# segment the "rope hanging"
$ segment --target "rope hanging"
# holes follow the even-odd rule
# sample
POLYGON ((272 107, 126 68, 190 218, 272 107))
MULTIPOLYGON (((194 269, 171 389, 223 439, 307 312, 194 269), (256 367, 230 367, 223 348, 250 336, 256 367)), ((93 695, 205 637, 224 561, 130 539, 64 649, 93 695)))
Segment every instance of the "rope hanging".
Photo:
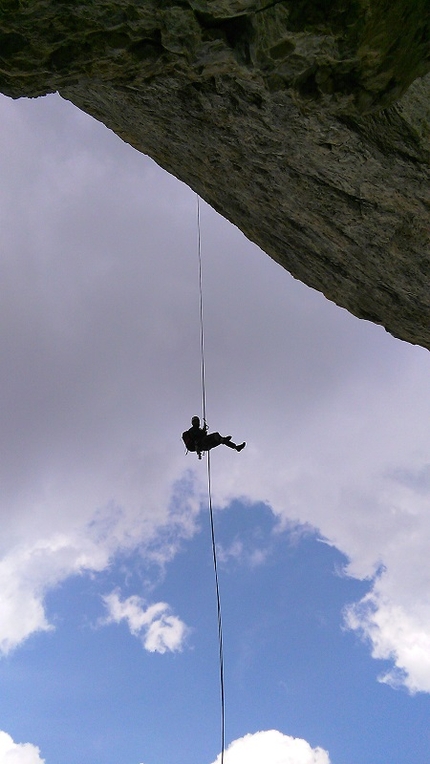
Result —
POLYGON ((202 260, 201 222, 200 213, 200 198, 197 194, 197 213, 198 253, 199 279, 199 307, 200 329, 200 343, 201 365, 201 377, 202 399, 202 420, 205 425, 206 423, 206 384, 205 361, 205 349, 204 326, 203 301, 203 283, 202 260))
MULTIPOLYGON (((208 502, 215 582, 217 609, 219 654, 220 699, 221 703, 221 755, 220 764, 224 764, 225 742, 225 705, 224 672, 223 637, 221 604, 217 560, 214 524, 213 518, 210 451, 207 451, 207 470, 208 502)), ((199 287, 200 344, 201 366, 202 410, 202 417, 204 425, 206 424, 206 381, 205 358, 204 325, 203 302, 202 246, 201 237, 200 202, 200 198, 197 194, 197 221, 198 243, 199 287)))
POLYGON ((218 628, 219 654, 220 682, 221 716, 221 757, 220 764, 224 764, 225 738, 225 702, 224 679, 223 635, 220 593, 218 575, 216 548, 212 507, 211 486, 210 451, 208 451, 207 456, 208 495, 212 547, 215 581, 217 606, 218 628))

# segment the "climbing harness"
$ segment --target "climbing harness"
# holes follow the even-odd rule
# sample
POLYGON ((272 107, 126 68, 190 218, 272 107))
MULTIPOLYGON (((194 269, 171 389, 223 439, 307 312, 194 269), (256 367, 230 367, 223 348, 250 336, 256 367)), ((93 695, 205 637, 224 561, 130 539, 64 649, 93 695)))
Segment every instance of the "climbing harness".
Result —
MULTIPOLYGON (((220 764, 224 764, 225 742, 225 705, 224 672, 223 637, 221 602, 218 571, 212 501, 211 470, 210 449, 207 453, 207 471, 208 503, 212 548, 213 562, 216 594, 219 650, 219 667, 221 714, 221 753, 220 764)), ((198 239, 197 243, 198 255, 199 287, 200 344, 201 366, 202 417, 204 426, 206 426, 206 380, 205 357, 204 319, 203 306, 203 283, 202 260, 201 222, 200 211, 200 198, 197 194, 197 229, 198 239)))

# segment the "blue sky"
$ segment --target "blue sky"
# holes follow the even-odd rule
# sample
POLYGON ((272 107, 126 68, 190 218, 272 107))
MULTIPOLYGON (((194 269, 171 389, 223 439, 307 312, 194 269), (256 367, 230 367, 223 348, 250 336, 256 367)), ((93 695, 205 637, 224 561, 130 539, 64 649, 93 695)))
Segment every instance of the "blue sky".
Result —
MULTIPOLYGON (((148 654, 124 624, 100 626, 104 613, 101 597, 114 587, 120 587, 123 595, 148 591, 145 582, 150 572, 136 555, 118 560, 111 569, 90 582, 86 576, 70 579, 48 596, 47 609, 56 626, 56 632, 34 637, 0 665, 0 674, 3 691, 0 712, 3 724, 19 738, 37 740, 47 760, 72 763, 172 761, 181 764, 215 760, 219 738, 218 672, 214 588, 208 523, 204 510, 199 519, 200 531, 185 543, 151 594, 174 603, 186 622, 193 625, 182 653, 173 655, 148 654)), ((426 695, 409 696, 377 682, 380 664, 370 661, 366 647, 350 632, 338 628, 342 607, 365 593, 369 586, 341 575, 345 561, 339 553, 307 531, 301 536, 277 529, 269 509, 263 506, 245 506, 237 502, 217 517, 217 536, 221 550, 241 541, 247 553, 220 565, 224 624, 228 742, 249 733, 274 728, 328 749, 332 761, 404 763, 413 749, 416 763, 428 761, 430 704, 426 695), (266 562, 255 565, 252 561, 256 551, 266 552, 266 562)))
MULTIPOLYGON (((207 508, 205 465, 184 451, 179 435, 200 407, 200 380, 195 197, 190 190, 57 95, 33 101, 0 99, 2 121, 0 207, 2 274, 0 281, 1 418, 0 661, 0 764, 102 764, 121 761, 125 764, 214 764, 221 749, 216 608, 207 508)), ((430 620, 428 539, 430 535, 429 353, 393 339, 381 328, 358 320, 293 279, 204 203, 202 209, 209 426, 248 444, 240 455, 219 447, 213 454, 213 490, 224 625, 228 764, 405 764, 429 764, 430 620)))

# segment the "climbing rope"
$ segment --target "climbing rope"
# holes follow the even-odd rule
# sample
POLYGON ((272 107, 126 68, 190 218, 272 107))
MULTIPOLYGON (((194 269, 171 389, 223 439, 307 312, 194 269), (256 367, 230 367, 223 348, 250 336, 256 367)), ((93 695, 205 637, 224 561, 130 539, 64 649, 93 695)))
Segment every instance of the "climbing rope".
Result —
POLYGON ((202 259, 201 219, 200 212, 200 198, 197 194, 197 229, 198 239, 197 243, 198 255, 199 292, 199 307, 200 329, 200 344, 201 366, 201 378, 202 400, 202 420, 205 425, 206 423, 206 383, 205 360, 205 348, 204 325, 203 300, 203 282, 202 259))
POLYGON ((220 684, 221 714, 221 757, 220 764, 224 764, 225 738, 225 701, 224 678, 223 636, 222 619, 221 605, 219 584, 215 538, 213 516, 212 506, 211 485, 210 451, 208 451, 207 456, 208 495, 212 547, 215 581, 217 606, 218 628, 219 654, 220 684))
MULTIPOLYGON (((221 755, 220 764, 224 764, 225 742, 225 700, 224 677, 223 634, 221 603, 217 559, 215 535, 212 502, 211 470, 210 451, 207 451, 207 472, 208 502, 211 536, 216 595, 218 630, 219 655, 220 698, 221 704, 221 755)), ((204 328, 203 299, 202 245, 201 234, 200 198, 197 194, 197 218, 199 281, 199 299, 200 333, 201 375, 202 403, 202 417, 204 425, 206 425, 206 382, 204 328)))

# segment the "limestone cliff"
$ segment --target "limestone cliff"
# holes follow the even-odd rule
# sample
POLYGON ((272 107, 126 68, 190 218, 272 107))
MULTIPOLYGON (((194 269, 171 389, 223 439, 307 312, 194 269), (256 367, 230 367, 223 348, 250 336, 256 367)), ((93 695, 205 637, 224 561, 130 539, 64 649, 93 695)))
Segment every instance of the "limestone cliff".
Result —
POLYGON ((430 171, 430 4, 423 0, 0 0, 0 91, 13 97, 36 96, 56 91, 113 129, 116 133, 195 189, 199 194, 295 276, 356 315, 384 325, 395 336, 430 348, 430 171))

